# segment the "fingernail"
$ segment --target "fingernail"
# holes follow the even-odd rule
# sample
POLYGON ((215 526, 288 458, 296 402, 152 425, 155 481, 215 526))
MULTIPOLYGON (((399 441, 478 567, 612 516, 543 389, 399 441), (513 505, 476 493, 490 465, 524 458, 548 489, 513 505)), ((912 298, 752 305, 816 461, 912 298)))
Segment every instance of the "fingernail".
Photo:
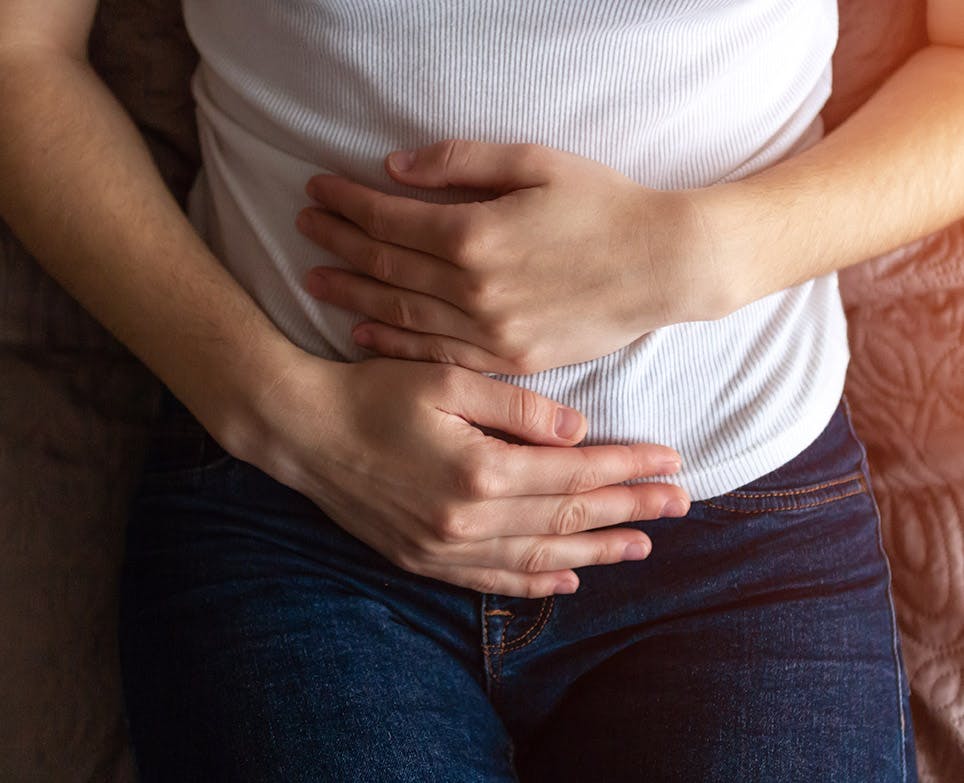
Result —
POLYGON ((371 348, 373 344, 371 332, 368 329, 360 328, 353 333, 353 338, 356 344, 364 348, 371 348))
POLYGON ((623 559, 627 561, 635 561, 645 559, 650 553, 650 547, 647 545, 640 542, 627 545, 624 551, 623 559))
POLYGON ((556 436, 561 438, 568 439, 572 438, 579 430, 582 424, 582 418, 580 414, 572 409, 559 407, 556 412, 554 424, 554 431, 556 436))
POLYGON ((656 467, 657 473, 659 475, 669 475, 677 473, 681 468, 681 462, 677 459, 671 458, 659 463, 656 467))
POLYGON ((558 595, 570 595, 575 593, 578 588, 578 584, 571 580, 565 580, 558 582, 554 589, 554 593, 558 595))
POLYGON ((660 513, 664 517, 672 517, 676 518, 685 516, 688 511, 688 505, 680 499, 675 498, 668 501, 663 507, 660 513))
POLYGON ((395 171, 404 172, 409 170, 413 167, 415 160, 415 155, 414 151, 405 150, 392 153, 389 157, 389 164, 395 171))
POLYGON ((306 183, 305 191, 308 196, 314 200, 320 200, 319 197, 320 194, 316 180, 313 178, 306 183))

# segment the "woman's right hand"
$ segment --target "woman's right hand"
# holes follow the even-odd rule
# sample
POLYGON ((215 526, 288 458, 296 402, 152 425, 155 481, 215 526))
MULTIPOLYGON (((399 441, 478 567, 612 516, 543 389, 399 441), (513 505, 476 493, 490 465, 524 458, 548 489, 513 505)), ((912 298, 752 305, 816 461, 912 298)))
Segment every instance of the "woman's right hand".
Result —
POLYGON ((673 449, 649 444, 572 447, 584 437, 587 425, 581 414, 534 393, 455 366, 382 359, 342 365, 304 355, 259 406, 269 424, 267 437, 240 456, 311 499, 344 529, 405 570, 482 592, 532 598, 575 591, 579 582, 574 567, 641 559, 649 554, 652 544, 641 530, 608 527, 625 521, 684 515, 690 502, 679 487, 656 483, 621 485, 626 480, 675 473, 680 459, 673 449), (526 444, 509 443, 480 429, 500 431, 526 444))

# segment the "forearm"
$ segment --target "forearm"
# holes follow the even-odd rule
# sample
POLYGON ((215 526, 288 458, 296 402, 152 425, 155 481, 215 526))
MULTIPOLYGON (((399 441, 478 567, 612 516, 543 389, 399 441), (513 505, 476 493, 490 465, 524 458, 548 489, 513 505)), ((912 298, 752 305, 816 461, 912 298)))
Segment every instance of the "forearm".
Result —
POLYGON ((134 126, 86 63, 63 54, 26 47, 0 50, 0 196, 0 214, 47 269, 82 304, 155 371, 208 425, 230 440, 233 432, 224 418, 246 411, 284 370, 294 350, 206 248, 170 196, 134 126))
POLYGON ((896 248, 938 229, 964 215, 964 49, 931 45, 914 56, 859 110, 823 140, 806 152, 742 181, 707 189, 700 196, 715 247, 727 248, 716 257, 730 267, 730 279, 734 281, 732 307, 896 248))

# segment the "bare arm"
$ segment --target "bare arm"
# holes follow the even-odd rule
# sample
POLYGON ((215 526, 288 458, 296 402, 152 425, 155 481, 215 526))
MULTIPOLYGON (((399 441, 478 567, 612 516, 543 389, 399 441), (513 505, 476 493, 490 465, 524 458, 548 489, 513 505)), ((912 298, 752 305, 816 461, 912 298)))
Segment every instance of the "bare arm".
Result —
POLYGON ((211 254, 193 230, 162 181, 137 130, 86 62, 86 44, 96 0, 27 1, 0 5, 0 157, 0 213, 52 275, 141 358, 190 406, 204 423, 237 450, 247 433, 232 430, 232 424, 254 414, 259 382, 268 387, 294 357, 296 353, 211 254))
POLYGON ((735 305, 876 255, 934 231, 964 216, 964 45, 964 8, 958 0, 930 0, 927 7, 930 44, 911 57, 863 106, 812 149, 748 179, 707 192, 708 209, 719 232, 718 243, 731 242, 731 257, 746 256, 735 305))

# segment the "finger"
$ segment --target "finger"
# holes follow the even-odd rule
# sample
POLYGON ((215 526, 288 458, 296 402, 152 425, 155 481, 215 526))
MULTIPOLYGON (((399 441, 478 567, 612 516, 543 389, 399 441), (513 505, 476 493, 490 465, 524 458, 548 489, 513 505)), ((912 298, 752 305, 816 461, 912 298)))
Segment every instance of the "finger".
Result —
MULTIPOLYGON (((504 433, 530 443, 551 446, 570 446, 581 441, 587 431, 587 422, 581 413, 526 389, 470 372, 448 373, 448 387, 438 398, 443 401, 437 405, 438 410, 450 414, 457 419, 504 433)), ((494 455, 487 440, 485 454, 494 455)))
POLYGON ((429 188, 443 188, 453 186, 504 192, 546 184, 551 177, 554 163, 558 166, 565 154, 532 144, 497 144, 468 140, 448 139, 426 147, 394 152, 386 158, 386 168, 389 174, 398 181, 411 186, 429 188))
POLYGON ((297 224, 299 230, 319 246, 345 261, 357 270, 390 285, 427 294, 450 302, 458 306, 458 294, 465 288, 460 282, 457 268, 446 262, 424 253, 373 239, 352 223, 319 209, 308 208, 299 213, 297 224))
POLYGON ((450 565, 435 566, 430 572, 426 571, 424 575, 482 593, 524 598, 543 598, 554 595, 564 595, 576 592, 579 585, 578 576, 570 570, 536 574, 527 574, 504 569, 450 565))
MULTIPOLYGON (((455 493, 461 500, 473 502, 532 496, 580 495, 596 489, 645 480, 656 483, 655 479, 672 475, 680 469, 679 457, 672 449, 654 444, 600 445, 573 448, 521 445, 506 442, 496 437, 485 437, 467 450, 464 442, 459 444, 461 464, 452 478, 455 493)), ((651 509, 644 510, 639 517, 679 516, 689 510, 689 499, 683 488, 665 482, 662 506, 657 514, 651 509), (681 514, 673 512, 668 504, 671 500, 678 502, 681 514)))
POLYGON ((406 330, 447 335, 470 341, 477 338, 475 325, 466 314, 446 301, 386 284, 368 277, 329 267, 321 267, 311 270, 305 279, 305 287, 312 296, 339 307, 406 330))
MULTIPOLYGON (((459 460, 470 474, 481 474, 480 484, 484 487, 490 479, 499 488, 511 480, 512 491, 492 492, 490 497, 578 493, 638 478, 672 474, 678 471, 681 463, 680 455, 671 448, 653 444, 591 446, 575 450, 546 448, 539 446, 565 446, 577 443, 585 436, 588 424, 581 413, 527 389, 474 373, 458 372, 449 376, 452 387, 440 398, 449 400, 441 410, 471 423, 510 435, 535 446, 504 445, 492 438, 472 455, 477 464, 469 464, 468 460, 459 460)), ((466 480, 470 485, 480 476, 466 475, 466 480)))
MULTIPOLYGON (((500 496, 545 495, 576 495, 599 488, 639 479, 649 479, 675 474, 680 468, 679 456, 672 450, 655 444, 609 445, 588 446, 575 449, 564 449, 508 444, 501 444, 497 450, 503 452, 494 456, 492 470, 498 470, 506 486, 500 496)), ((668 492, 688 508, 689 502, 686 493, 681 488, 667 484, 668 492)))
POLYGON ((388 357, 457 365, 480 372, 519 374, 521 369, 513 363, 469 342, 437 334, 427 334, 410 331, 375 322, 365 322, 357 326, 352 333, 354 341, 360 346, 388 357))
POLYGON ((466 504, 462 510, 452 515, 439 535, 449 543, 468 543, 514 536, 567 536, 584 533, 627 522, 682 517, 688 512, 689 505, 682 490, 674 485, 654 483, 608 486, 582 493, 566 495, 500 498, 480 503, 466 504))
POLYGON ((614 528, 564 536, 511 536, 474 543, 453 554, 450 547, 440 551, 439 557, 451 562, 463 561, 468 565, 495 568, 506 568, 524 573, 539 573, 646 559, 652 550, 652 544, 648 536, 633 528, 614 528))
POLYGON ((333 175, 322 174, 311 178, 306 188, 307 195, 326 211, 339 215, 357 226, 371 238, 431 254, 442 259, 449 259, 459 250, 458 243, 464 223, 464 207, 473 205, 448 205, 428 203, 420 200, 385 194, 333 175))

